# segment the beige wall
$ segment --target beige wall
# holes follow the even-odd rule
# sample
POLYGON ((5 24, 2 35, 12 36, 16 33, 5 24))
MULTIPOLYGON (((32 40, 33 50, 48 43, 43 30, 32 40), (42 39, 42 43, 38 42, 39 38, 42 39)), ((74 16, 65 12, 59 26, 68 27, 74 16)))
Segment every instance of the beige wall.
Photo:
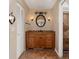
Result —
MULTIPOLYGON (((24 19, 25 23, 26 22, 27 18, 26 20, 26 16, 28 16, 30 8, 29 10, 29 8, 25 2, 24 0, 17 0, 17 1, 23 8, 25 13, 23 14, 25 14, 24 19)), ((25 31, 29 28, 25 28, 28 27, 27 24, 26 26, 24 22, 25 31)))
MULTIPOLYGON (((10 47, 9 45, 10 48, 9 49, 10 53, 9 56, 10 54, 9 59, 16 59, 16 39, 17 39, 16 35, 17 37, 16 33, 17 29, 16 22, 18 21, 15 21, 15 23, 13 25, 9 24, 9 40, 10 44, 9 42, 10 47)), ((12 12, 13 12, 13 13, 16 17, 16 0, 9 0, 10 4, 9 5, 9 13, 12 12)))
POLYGON ((56 29, 56 33, 55 46, 55 50, 57 53, 59 57, 63 57, 63 6, 61 4, 62 1, 58 0, 53 9, 51 10, 53 10, 52 14, 54 15, 56 24, 55 23, 56 29))
MULTIPOLYGON (((17 58, 19 58, 20 56, 23 53, 23 51, 25 51, 27 49, 25 48, 25 30, 24 29, 25 29, 25 27, 23 27, 24 26, 24 22, 21 23, 19 23, 19 18, 16 19, 18 20, 18 23, 16 23, 20 25, 21 24, 22 25, 21 28, 23 28, 23 31, 21 33, 19 32, 20 30, 17 29, 18 30, 17 32, 20 33, 20 35, 17 34, 17 38, 22 38, 22 39, 17 39, 18 42, 17 42, 17 49, 19 50, 17 51, 17 58), (22 37, 22 35, 24 36, 22 37), (20 36, 21 35, 21 37, 20 36), (19 48, 19 49, 18 49, 19 48)), ((27 6, 24 0, 17 0, 17 3, 18 3, 20 10, 20 13, 22 13, 22 11, 25 12, 23 14, 25 14, 25 15, 23 15, 24 17, 23 19, 20 19, 21 20, 25 21, 25 19, 28 14, 29 11, 29 8, 27 6)), ((19 28, 19 27, 16 27, 19 28)))
POLYGON ((55 47, 55 48, 57 51, 58 53, 59 45, 59 39, 58 41, 59 37, 58 35, 59 33, 59 25, 58 27, 59 23, 58 21, 59 15, 59 1, 57 1, 52 10, 52 13, 55 19, 55 24, 56 34, 55 47))
POLYGON ((24 0, 17 0, 17 1, 24 9, 25 13, 25 17, 24 20, 28 14, 29 10, 29 8, 25 2, 24 0))
POLYGON ((53 12, 52 12, 54 16, 56 21, 55 20, 56 24, 56 35, 55 46, 55 50, 57 53, 59 57, 63 57, 63 6, 61 4, 62 1, 60 1, 58 0, 53 9, 52 8, 53 12))
POLYGON ((23 8, 24 8, 25 12, 25 17, 28 13, 29 9, 27 6, 26 4, 25 6, 25 2, 22 0, 17 0, 19 1, 13 0, 9 0, 9 13, 12 12, 14 12, 12 13, 16 16, 16 20, 14 24, 13 25, 9 24, 9 37, 10 45, 9 43, 10 47, 9 49, 10 51, 10 57, 8 58, 13 59, 17 59, 17 51, 16 53, 17 49, 17 21, 16 8, 16 4, 18 1, 19 5, 20 3, 23 8))
MULTIPOLYGON (((28 16, 26 16, 26 21, 24 22, 30 23, 30 25, 26 24, 26 28, 25 29, 26 31, 33 30, 48 30, 55 31, 55 20, 52 14, 51 15, 51 10, 42 10, 43 11, 48 13, 45 15, 44 15, 46 19, 46 23, 44 27, 42 27, 42 28, 37 26, 35 20, 36 22, 36 17, 38 16, 34 13, 38 10, 33 10, 33 9, 29 11, 28 16), (31 19, 34 19, 32 22, 31 19), (50 21, 47 20, 50 19, 50 21)), ((41 11, 41 10, 40 10, 40 11, 41 11)))

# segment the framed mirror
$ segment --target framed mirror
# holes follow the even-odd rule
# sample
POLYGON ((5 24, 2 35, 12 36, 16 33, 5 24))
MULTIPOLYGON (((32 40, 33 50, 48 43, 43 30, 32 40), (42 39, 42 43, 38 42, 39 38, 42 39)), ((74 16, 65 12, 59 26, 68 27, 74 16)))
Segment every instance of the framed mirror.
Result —
POLYGON ((46 23, 46 19, 44 15, 38 15, 36 18, 36 22, 37 26, 42 27, 44 27, 46 23))

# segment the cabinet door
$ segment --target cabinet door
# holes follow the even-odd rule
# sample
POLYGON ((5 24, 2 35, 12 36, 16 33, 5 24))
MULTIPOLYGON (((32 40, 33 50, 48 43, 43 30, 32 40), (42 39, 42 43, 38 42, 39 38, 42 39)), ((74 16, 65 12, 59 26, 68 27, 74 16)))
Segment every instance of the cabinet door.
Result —
POLYGON ((46 44, 46 40, 45 35, 41 35, 40 40, 40 46, 41 48, 45 48, 46 44))
POLYGON ((34 40, 33 44, 34 42, 34 48, 40 48, 40 40, 38 36, 37 35, 35 36, 33 42, 34 40))
POLYGON ((52 33, 46 35, 46 48, 55 48, 55 38, 54 34, 50 34, 52 33))
POLYGON ((34 46, 34 41, 33 40, 35 39, 31 38, 29 38, 28 37, 27 41, 26 45, 27 43, 27 48, 33 48, 34 46))

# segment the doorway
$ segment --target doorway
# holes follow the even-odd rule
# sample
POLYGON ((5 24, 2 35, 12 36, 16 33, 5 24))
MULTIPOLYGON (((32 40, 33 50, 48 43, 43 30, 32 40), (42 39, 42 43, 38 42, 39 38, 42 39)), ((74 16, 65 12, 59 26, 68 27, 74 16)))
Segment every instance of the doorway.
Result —
POLYGON ((63 53, 64 55, 63 56, 68 59, 69 59, 69 13, 63 13, 63 18, 64 16, 63 21, 63 53))

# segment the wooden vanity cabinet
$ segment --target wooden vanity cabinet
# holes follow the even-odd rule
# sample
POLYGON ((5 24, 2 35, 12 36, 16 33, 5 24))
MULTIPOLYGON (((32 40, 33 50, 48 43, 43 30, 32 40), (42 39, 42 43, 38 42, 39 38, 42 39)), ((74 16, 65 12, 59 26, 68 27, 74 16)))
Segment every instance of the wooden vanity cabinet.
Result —
POLYGON ((53 31, 45 31, 41 32, 35 31, 30 31, 26 32, 26 36, 25 34, 26 38, 26 48, 55 48, 55 32, 53 31))

